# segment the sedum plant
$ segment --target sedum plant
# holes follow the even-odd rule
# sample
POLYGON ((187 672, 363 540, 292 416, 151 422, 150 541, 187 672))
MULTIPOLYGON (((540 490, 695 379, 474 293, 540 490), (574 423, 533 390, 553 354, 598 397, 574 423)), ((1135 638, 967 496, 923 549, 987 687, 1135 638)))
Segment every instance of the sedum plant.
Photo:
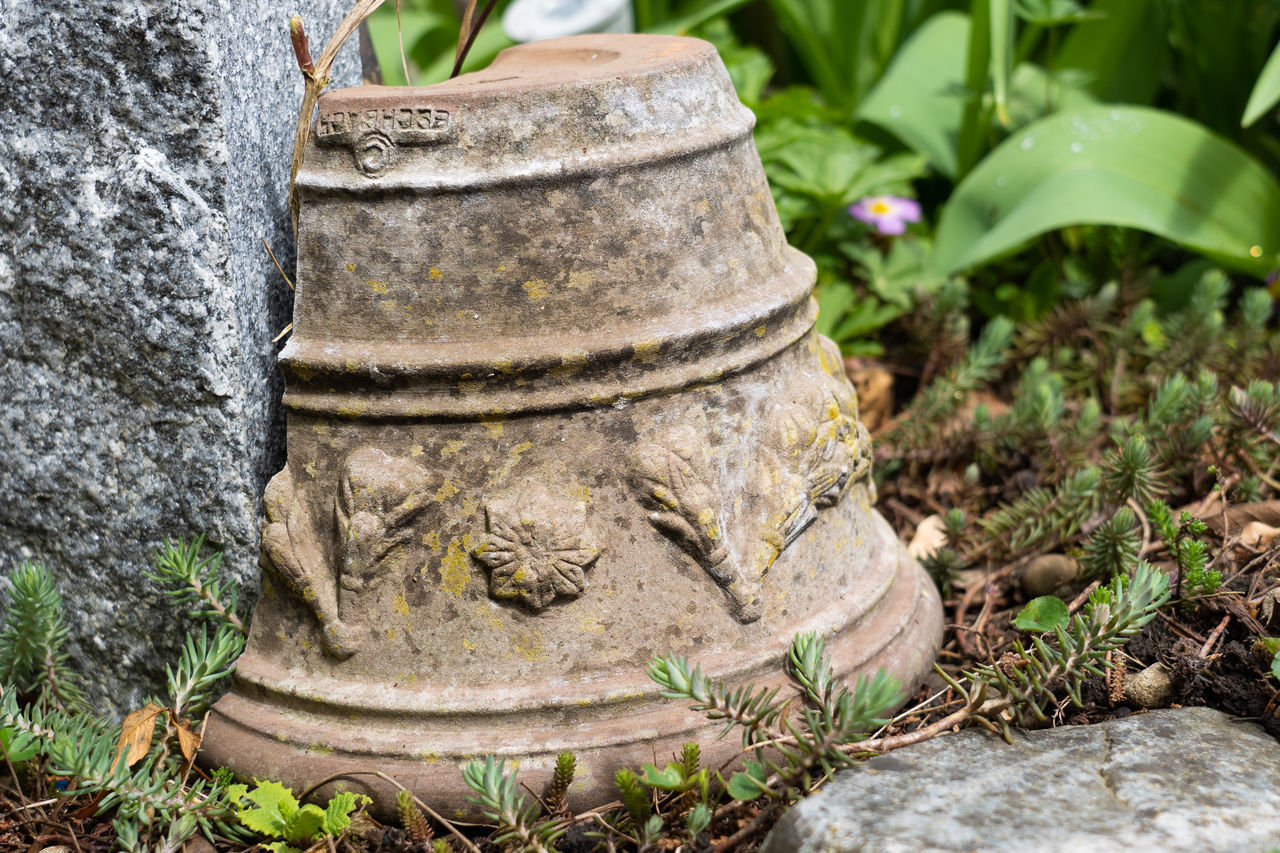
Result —
POLYGON ((236 819, 236 799, 228 774, 216 773, 210 779, 191 778, 191 769, 200 740, 199 727, 217 684, 230 673, 244 646, 243 626, 235 615, 235 590, 230 590, 229 607, 221 598, 230 589, 216 579, 217 558, 199 558, 200 539, 190 545, 166 544, 159 554, 157 576, 188 585, 176 597, 200 599, 216 620, 188 638, 175 665, 167 667, 167 695, 152 698, 117 725, 88 711, 77 674, 69 668, 65 642, 68 633, 51 575, 41 565, 23 564, 10 579, 12 601, 5 630, 0 635, 0 740, 7 757, 18 755, 39 763, 43 772, 65 783, 68 793, 98 795, 94 805, 99 814, 114 812, 113 824, 121 850, 176 851, 193 835, 242 837, 246 834, 236 819))

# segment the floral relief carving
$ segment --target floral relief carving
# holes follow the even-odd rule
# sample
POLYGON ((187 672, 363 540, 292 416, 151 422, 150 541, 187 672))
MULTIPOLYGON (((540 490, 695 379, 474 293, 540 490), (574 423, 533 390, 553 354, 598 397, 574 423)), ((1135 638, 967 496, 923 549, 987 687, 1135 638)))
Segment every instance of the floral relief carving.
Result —
POLYGON ((262 531, 263 560, 311 610, 321 626, 326 653, 342 660, 357 652, 366 609, 363 598, 399 566, 414 535, 411 524, 426 506, 427 472, 409 459, 393 457, 375 448, 361 448, 348 455, 333 503, 334 528, 330 537, 319 533, 312 508, 295 489, 289 468, 279 473, 268 485, 265 501, 267 518, 262 531))
POLYGON ((586 572, 599 556, 600 550, 588 525, 585 503, 552 495, 545 485, 527 481, 517 491, 488 501, 485 506, 486 532, 480 545, 473 549, 473 556, 490 570, 489 592, 492 597, 503 599, 519 599, 536 611, 541 611, 560 598, 575 599, 587 588, 586 572))
POLYGON ((773 434, 767 439, 760 460, 776 485, 772 491, 775 508, 762 537, 764 544, 760 564, 764 572, 816 517, 818 510, 836 505, 854 483, 862 482, 871 489, 871 455, 870 435, 859 421, 855 391, 845 375, 838 347, 828 339, 817 335, 817 355, 822 371, 819 381, 800 401, 778 405, 773 434))
POLYGON ((697 562, 729 596, 734 617, 745 623, 758 619, 761 612, 758 582, 745 576, 738 561, 727 546, 722 523, 724 513, 718 484, 713 480, 706 444, 689 425, 682 425, 666 431, 658 441, 639 444, 629 457, 629 482, 637 499, 648 511, 650 524, 668 536, 697 562))

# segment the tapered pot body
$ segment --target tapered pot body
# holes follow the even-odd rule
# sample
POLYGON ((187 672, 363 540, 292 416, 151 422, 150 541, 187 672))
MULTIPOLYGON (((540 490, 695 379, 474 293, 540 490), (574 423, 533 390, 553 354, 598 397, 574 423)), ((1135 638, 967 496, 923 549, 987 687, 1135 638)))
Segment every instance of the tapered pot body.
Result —
MULTIPOLYGON (((288 463, 266 489, 262 593, 233 689, 213 710, 204 753, 211 762, 305 787, 333 773, 380 769, 448 809, 467 809, 460 766, 490 753, 518 761, 523 780, 541 785, 562 750, 578 754, 575 802, 582 807, 613 799, 613 771, 662 757, 697 739, 713 762, 736 750, 697 714, 661 696, 644 671, 654 654, 684 655, 717 679, 779 681, 785 648, 798 631, 822 632, 843 676, 887 668, 909 686, 932 664, 942 631, 936 590, 873 509, 870 445, 836 347, 814 333, 813 264, 786 244, 750 134, 752 124, 711 45, 691 38, 585 35, 512 48, 485 71, 422 89, 350 88, 325 95, 298 184, 300 197, 298 290, 293 334, 281 357, 287 385, 288 463)), ((391 803, 392 788, 355 775, 341 782, 391 803)))

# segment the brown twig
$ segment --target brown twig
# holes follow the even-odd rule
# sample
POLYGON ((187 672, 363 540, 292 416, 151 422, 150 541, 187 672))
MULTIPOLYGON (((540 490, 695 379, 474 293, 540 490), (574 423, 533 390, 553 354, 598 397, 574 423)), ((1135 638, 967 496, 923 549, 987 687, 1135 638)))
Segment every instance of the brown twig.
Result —
POLYGON ((299 68, 304 78, 304 93, 299 112, 290 167, 289 190, 289 207, 295 235, 296 235, 299 206, 296 189, 296 178, 301 166, 319 96, 329 82, 329 73, 340 49, 365 18, 385 0, 357 0, 355 5, 342 21, 316 62, 311 59, 308 37, 299 14, 289 18, 290 34, 299 68))
POLYGON ((457 76, 460 72, 467 56, 484 24, 496 5, 496 0, 489 0, 474 25, 472 23, 475 8, 477 4, 476 0, 468 0, 460 28, 458 45, 455 57, 455 62, 450 75, 450 79, 457 76))
POLYGON ((1219 623, 1210 633, 1205 642, 1200 649, 1197 656, 1199 658, 1205 658, 1216 643, 1227 626, 1232 617, 1232 613, 1226 613, 1219 623))

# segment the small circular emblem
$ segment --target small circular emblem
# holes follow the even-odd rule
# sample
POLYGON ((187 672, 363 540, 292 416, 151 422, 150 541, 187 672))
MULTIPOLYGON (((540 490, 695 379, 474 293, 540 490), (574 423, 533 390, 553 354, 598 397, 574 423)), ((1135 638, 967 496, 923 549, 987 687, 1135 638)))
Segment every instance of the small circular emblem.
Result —
POLYGON ((384 172, 391 162, 394 146, 389 137, 380 132, 374 131, 361 136, 354 147, 354 152, 357 165, 364 174, 369 177, 377 177, 384 172))

